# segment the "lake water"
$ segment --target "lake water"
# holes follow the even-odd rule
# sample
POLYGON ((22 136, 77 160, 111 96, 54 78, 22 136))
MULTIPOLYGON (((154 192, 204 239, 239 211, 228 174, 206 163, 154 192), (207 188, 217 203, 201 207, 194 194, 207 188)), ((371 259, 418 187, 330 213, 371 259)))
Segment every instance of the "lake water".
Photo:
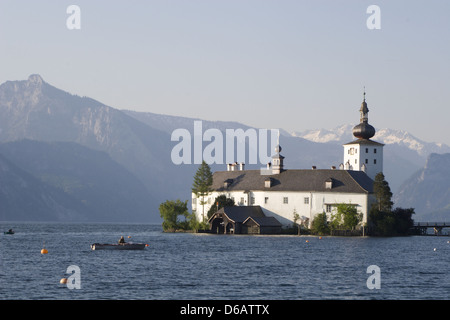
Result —
POLYGON ((450 299, 450 250, 449 237, 418 236, 391 238, 345 237, 289 236, 260 236, 163 233, 159 225, 110 224, 9 223, 1 223, 0 250, 0 299, 79 299, 200 300, 222 299, 245 300, 349 299, 450 299), (142 242, 150 245, 142 251, 92 251, 89 245, 93 243, 116 243, 122 234, 127 241, 142 242), (65 272, 71 264, 80 268, 80 289, 70 289, 59 283, 61 278, 71 276, 65 272), (367 273, 367 268, 372 265, 379 266, 380 289, 368 289, 367 281, 371 273, 367 273), (12 227, 17 233, 9 236, 2 233, 12 227), (48 252, 45 256, 40 253, 44 242, 48 252))

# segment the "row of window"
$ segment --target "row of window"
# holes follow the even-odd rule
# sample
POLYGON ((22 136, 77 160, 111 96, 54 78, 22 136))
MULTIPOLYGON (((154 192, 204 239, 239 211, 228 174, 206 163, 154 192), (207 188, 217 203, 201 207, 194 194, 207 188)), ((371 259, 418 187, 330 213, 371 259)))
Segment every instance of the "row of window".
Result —
MULTIPOLYGON (((356 148, 351 148, 348 150, 348 154, 353 155, 353 154, 357 154, 358 149, 356 148)), ((365 152, 366 154, 369 153, 369 148, 365 148, 365 152)), ((374 148, 373 151, 373 153, 377 153, 377 148, 374 148)))
MULTIPOLYGON (((365 163, 368 164, 369 162, 369 160, 367 159, 365 159, 365 163)), ((375 164, 377 164, 377 159, 374 159, 373 162, 375 164)), ((355 164, 357 164, 357 161, 359 160, 355 159, 355 164)))
MULTIPOLYGON (((245 198, 243 197, 241 197, 239 202, 236 204, 245 204, 245 198)), ((283 197, 283 204, 288 204, 289 202, 288 197, 283 197)), ((251 197, 250 200, 250 204, 253 205, 255 204, 255 197, 251 197)), ((309 197, 304 197, 304 204, 309 204, 309 197)), ((264 199, 264 203, 267 204, 269 203, 269 197, 265 197, 264 199)), ((192 198, 193 204, 197 204, 197 198, 192 198)), ((207 204, 211 204, 212 200, 213 199, 209 198, 207 200, 207 204)), ((236 201, 234 197, 230 198, 236 203, 236 201)))
MULTIPOLYGON (((326 207, 326 212, 328 213, 332 212, 333 205, 327 204, 326 207)), ((283 204, 287 204, 290 202, 289 201, 288 197, 283 197, 283 204)), ((256 198, 252 197, 250 199, 250 204, 253 205, 255 204, 255 199, 256 198)), ((309 204, 309 197, 304 197, 304 204, 309 204)), ((245 197, 241 197, 240 200, 241 201, 237 204, 244 204, 245 199, 243 198, 245 197)), ((269 197, 265 197, 264 199, 264 203, 267 204, 269 201, 269 197)), ((197 204, 197 198, 193 198, 193 204, 197 204)), ((211 204, 211 198, 208 198, 208 204, 211 204)), ((235 199, 232 197, 231 199, 234 201, 235 199)))
MULTIPOLYGON (((288 204, 289 202, 289 201, 288 197, 283 197, 283 204, 288 204)), ((309 199, 311 198, 307 197, 304 197, 304 204, 308 205, 309 203, 309 199)), ((267 204, 269 201, 269 197, 265 197, 264 199, 264 203, 267 204)), ((251 204, 255 204, 255 198, 253 197, 251 197, 251 204)))

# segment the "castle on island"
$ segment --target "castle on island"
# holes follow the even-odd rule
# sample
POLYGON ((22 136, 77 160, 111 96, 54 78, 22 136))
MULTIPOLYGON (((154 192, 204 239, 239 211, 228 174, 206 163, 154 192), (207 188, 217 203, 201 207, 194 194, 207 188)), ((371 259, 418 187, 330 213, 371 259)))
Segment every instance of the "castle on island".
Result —
POLYGON ((356 139, 343 145, 344 149, 343 162, 337 168, 333 166, 329 169, 318 169, 314 166, 310 169, 285 169, 281 146, 277 145, 272 159, 263 175, 261 170, 245 170, 243 165, 227 164, 227 171, 218 171, 213 174, 212 192, 203 199, 206 203, 203 209, 195 194, 192 194, 192 210, 196 212, 197 218, 202 222, 204 218, 203 214, 215 205, 214 201, 216 197, 223 195, 234 200, 236 206, 222 208, 213 215, 208 221, 213 232, 224 233, 257 233, 262 234, 279 233, 282 226, 292 225, 296 213, 301 220, 296 222, 309 226, 316 214, 326 212, 328 217, 336 210, 336 206, 343 203, 350 204, 356 207, 358 213, 362 214, 362 223, 366 224, 370 207, 376 201, 373 191, 373 185, 376 174, 383 171, 383 144, 370 139, 375 135, 375 128, 368 123, 368 115, 369 111, 364 94, 364 98, 360 110, 360 123, 353 128, 353 134, 356 139))

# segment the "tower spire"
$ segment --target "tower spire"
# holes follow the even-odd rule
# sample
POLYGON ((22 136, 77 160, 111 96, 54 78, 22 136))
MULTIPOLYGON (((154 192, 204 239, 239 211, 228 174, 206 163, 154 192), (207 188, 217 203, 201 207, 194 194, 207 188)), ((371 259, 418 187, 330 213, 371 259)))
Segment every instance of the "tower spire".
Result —
POLYGON ((375 135, 375 129, 368 122, 368 115, 369 111, 366 100, 366 92, 365 87, 364 85, 363 98, 363 102, 361 103, 360 112, 360 124, 359 124, 353 128, 353 135, 358 138, 361 139, 369 139, 375 135))
POLYGON ((277 133, 277 145, 281 144, 280 143, 280 131, 278 128, 277 133))
POLYGON ((284 163, 283 165, 284 155, 283 157, 280 153, 282 149, 279 142, 280 135, 280 131, 278 129, 278 136, 277 145, 275 148, 275 153, 276 153, 272 158, 272 174, 277 174, 281 173, 284 169, 284 163))

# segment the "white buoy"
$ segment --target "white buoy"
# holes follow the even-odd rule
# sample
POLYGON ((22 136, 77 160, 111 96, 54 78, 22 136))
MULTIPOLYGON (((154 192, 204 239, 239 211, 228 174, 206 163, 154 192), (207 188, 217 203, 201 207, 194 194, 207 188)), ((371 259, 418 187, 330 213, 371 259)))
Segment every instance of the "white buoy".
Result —
POLYGON ((435 249, 434 247, 434 251, 437 251, 436 247, 435 249))

